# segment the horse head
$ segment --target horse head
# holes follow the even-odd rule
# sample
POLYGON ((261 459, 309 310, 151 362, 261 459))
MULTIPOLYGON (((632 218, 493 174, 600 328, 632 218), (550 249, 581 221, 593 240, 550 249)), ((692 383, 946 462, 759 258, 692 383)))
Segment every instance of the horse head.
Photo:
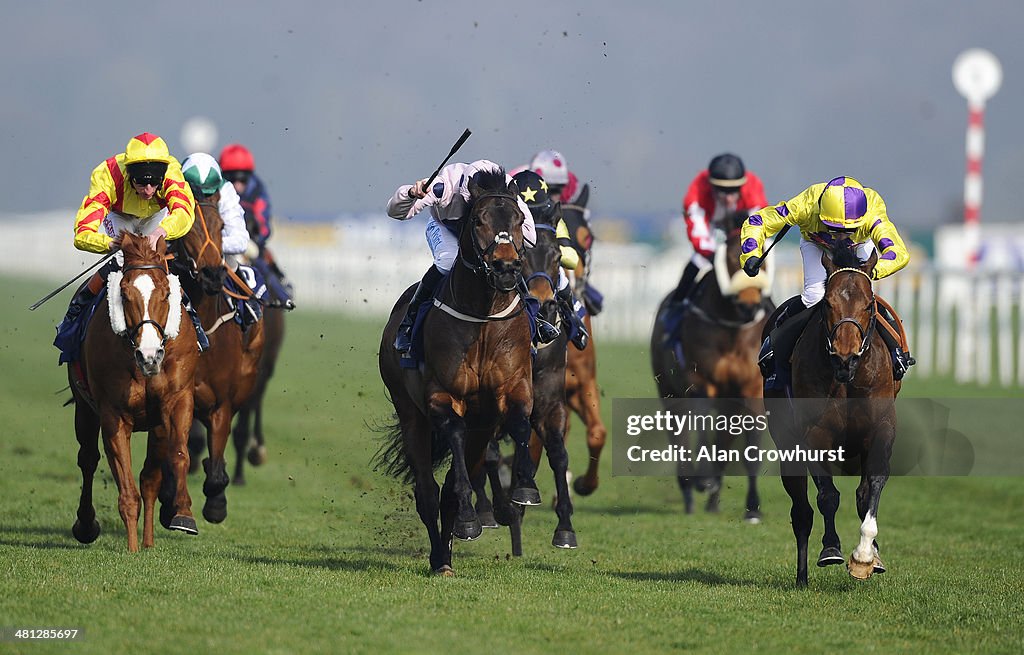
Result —
POLYGON ((551 216, 534 215, 537 241, 535 246, 526 250, 523 256, 525 262, 524 271, 530 295, 541 303, 540 316, 551 324, 557 324, 559 317, 557 301, 555 294, 558 285, 561 251, 556 236, 556 226, 561 217, 561 210, 557 206, 551 216))
POLYGON ((759 274, 752 278, 745 274, 739 264, 742 245, 740 235, 742 227, 747 218, 747 212, 737 211, 725 216, 721 226, 726 233, 726 240, 716 253, 714 265, 718 284, 723 296, 731 300, 734 310, 741 321, 747 322, 755 320, 759 311, 763 310, 765 297, 770 289, 772 280, 770 270, 764 266, 759 274))
POLYGON ((145 377, 152 377, 160 373, 167 341, 177 336, 181 321, 181 289, 176 276, 167 274, 166 261, 166 243, 163 237, 159 239, 154 250, 150 247, 148 237, 124 232, 121 244, 124 260, 123 270, 112 272, 108 278, 108 305, 112 330, 117 334, 125 338, 132 349, 137 365, 145 377))
POLYGON ((212 196, 204 197, 200 194, 196 196, 195 220, 189 233, 179 240, 179 252, 188 264, 191 276, 199 285, 203 293, 211 296, 220 293, 227 273, 223 264, 222 241, 223 220, 218 209, 219 192, 212 196))
POLYGON ((522 268, 523 237, 522 228, 525 217, 519 207, 514 183, 506 183, 504 170, 496 171, 479 171, 469 180, 470 206, 467 216, 464 220, 460 240, 460 256, 463 262, 477 274, 482 274, 490 286, 496 290, 506 292, 515 289, 521 276, 522 268))
POLYGON ((823 301, 823 317, 826 335, 826 344, 836 381, 846 384, 854 378, 859 362, 870 345, 876 326, 876 303, 872 287, 871 273, 878 259, 877 252, 873 252, 867 261, 861 262, 852 243, 846 241, 835 246, 831 258, 827 252, 823 253, 822 260, 827 276, 823 301))

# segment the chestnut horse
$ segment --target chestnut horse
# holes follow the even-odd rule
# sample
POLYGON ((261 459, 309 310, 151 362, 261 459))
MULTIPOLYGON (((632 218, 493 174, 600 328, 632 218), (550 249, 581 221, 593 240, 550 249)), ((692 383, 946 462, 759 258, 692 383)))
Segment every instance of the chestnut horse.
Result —
MULTIPOLYGON (((650 344, 654 378, 661 398, 705 398, 721 412, 757 414, 763 409, 761 376, 756 364, 761 332, 768 315, 776 308, 767 295, 770 282, 766 270, 754 278, 748 278, 739 266, 740 229, 747 216, 745 212, 737 212, 725 218, 726 239, 716 253, 714 267, 698 284, 689 300, 674 338, 666 339, 664 323, 660 318, 655 320, 650 344)), ((713 512, 718 509, 722 481, 721 468, 708 471, 681 470, 678 480, 687 514, 693 511, 693 489, 695 481, 704 486, 709 493, 706 509, 713 512), (706 474, 695 480, 693 473, 706 474)), ((744 519, 755 524, 761 519, 756 481, 757 461, 747 461, 748 487, 744 519)), ((734 436, 710 431, 699 435, 702 443, 728 447, 734 436)), ((760 431, 744 430, 748 447, 760 444, 760 431)), ((658 316, 662 315, 668 302, 668 296, 659 305, 658 316)))
POLYGON ((130 440, 133 431, 148 431, 147 455, 140 475, 141 499, 144 506, 143 547, 154 546, 154 513, 157 496, 173 487, 173 498, 161 513, 161 522, 169 529, 198 534, 186 482, 189 460, 186 442, 193 409, 194 377, 199 355, 194 327, 182 308, 181 291, 177 277, 166 272, 166 243, 161 236, 154 252, 147 237, 124 232, 122 239, 123 269, 109 274, 106 294, 87 330, 80 363, 88 392, 73 380, 73 365, 68 368, 75 406, 75 428, 79 446, 78 463, 83 479, 80 502, 72 532, 80 543, 92 543, 100 533, 92 498, 93 477, 99 461, 98 436, 101 430, 110 469, 118 489, 118 509, 126 528, 128 551, 139 551, 137 528, 140 509, 140 493, 133 480, 130 440))
MULTIPOLYGON (((809 311, 816 313, 807 324, 792 353, 792 398, 783 391, 764 388, 770 432, 779 450, 805 449, 813 451, 845 449, 846 461, 860 469, 861 480, 856 492, 857 509, 861 520, 860 542, 846 563, 851 576, 861 580, 886 570, 878 555, 876 520, 881 492, 889 476, 889 460, 896 434, 895 399, 901 383, 894 381, 890 353, 877 328, 877 302, 870 275, 878 259, 875 251, 866 262, 860 262, 854 248, 838 247, 831 258, 823 253, 822 262, 828 275, 823 300, 809 311)), ((818 490, 817 504, 826 524, 818 566, 844 563, 835 521, 840 495, 833 482, 829 466, 790 461, 782 465, 782 482, 792 500, 791 519, 797 546, 797 586, 808 585, 808 542, 815 514, 807 499, 809 471, 818 490)), ((767 326, 775 324, 774 315, 767 326)))
MULTIPOLYGON (((589 454, 587 472, 581 477, 577 477, 573 483, 573 489, 582 496, 590 495, 597 489, 599 482, 599 468, 600 456, 607 439, 607 430, 601 417, 600 392, 597 383, 596 349, 590 311, 583 320, 590 337, 589 344, 582 350, 572 347, 568 347, 565 386, 566 400, 570 409, 579 417, 586 429, 587 445, 589 454)), ((580 256, 580 261, 575 271, 569 273, 576 289, 585 288, 590 272, 590 245, 593 238, 584 217, 586 204, 589 198, 589 187, 585 184, 575 203, 562 205, 563 218, 570 232, 570 237, 580 256)), ((567 415, 564 435, 568 440, 570 421, 567 415)))
MULTIPOLYGON (((225 265, 222 252, 223 221, 217 208, 218 194, 196 202, 196 219, 190 232, 180 240, 176 253, 180 262, 188 267, 193 276, 185 279, 184 284, 210 342, 209 350, 200 358, 195 377, 195 417, 206 427, 209 458, 203 460, 206 477, 203 488, 206 499, 202 515, 211 523, 221 523, 227 516, 226 488, 229 482, 224 455, 234 414, 247 400, 255 387, 264 339, 262 319, 244 330, 235 319, 235 300, 224 287, 225 278, 229 273, 225 265)), ((239 279, 238 286, 245 292, 249 287, 239 279)))
POLYGON ((469 180, 470 203, 460 229, 458 258, 422 321, 423 361, 417 369, 403 368, 393 341, 415 287, 410 287, 396 303, 382 336, 379 354, 379 369, 396 411, 397 421, 378 455, 378 466, 414 484, 416 508, 430 538, 430 565, 435 574, 451 575, 452 537, 468 541, 479 537, 483 528, 472 503, 470 472, 480 467, 487 444, 501 432, 509 434, 516 444, 512 501, 522 505, 540 504, 528 448, 533 398, 529 319, 516 289, 522 277, 523 220, 514 183, 506 184, 505 171, 478 172, 469 180), (440 493, 432 471, 451 453, 451 465, 440 493))

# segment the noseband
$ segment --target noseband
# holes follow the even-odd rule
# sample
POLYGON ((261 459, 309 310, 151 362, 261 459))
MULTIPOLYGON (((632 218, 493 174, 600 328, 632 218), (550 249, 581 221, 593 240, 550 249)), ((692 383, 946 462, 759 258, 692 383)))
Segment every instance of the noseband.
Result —
MULTIPOLYGON (((859 357, 868 349, 872 337, 876 328, 877 302, 872 292, 872 307, 867 327, 863 327, 858 320, 851 317, 843 317, 830 328, 826 329, 826 344, 830 355, 839 358, 839 354, 835 351, 834 340, 837 331, 841 325, 848 323, 854 325, 862 337, 859 349, 854 356, 859 357)), ((871 278, 862 270, 855 268, 839 268, 829 276, 829 282, 835 274, 842 272, 854 272, 865 276, 870 282, 871 278)))

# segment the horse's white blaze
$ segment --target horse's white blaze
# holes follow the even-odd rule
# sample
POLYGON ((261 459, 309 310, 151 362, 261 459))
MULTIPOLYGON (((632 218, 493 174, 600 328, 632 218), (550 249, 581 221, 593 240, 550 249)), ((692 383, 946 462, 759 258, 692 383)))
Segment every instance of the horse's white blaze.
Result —
MULTIPOLYGON (((158 330, 151 323, 145 323, 140 332, 140 337, 138 341, 138 350, 147 358, 155 357, 157 351, 161 346, 161 337, 158 330)), ((136 278, 133 285, 142 294, 144 311, 143 321, 151 320, 149 309, 149 302, 156 285, 148 274, 136 278)))
POLYGON ((864 563, 868 563, 873 561, 874 555, 873 541, 878 533, 876 520, 874 515, 869 511, 866 515, 861 527, 861 539, 859 544, 853 555, 856 561, 864 563))

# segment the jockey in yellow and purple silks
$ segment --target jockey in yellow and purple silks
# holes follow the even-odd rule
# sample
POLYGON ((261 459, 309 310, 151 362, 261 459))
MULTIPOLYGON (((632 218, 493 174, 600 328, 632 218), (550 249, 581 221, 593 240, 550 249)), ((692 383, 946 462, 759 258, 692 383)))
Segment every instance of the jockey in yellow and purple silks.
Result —
MULTIPOLYGON (((161 236, 170 241, 183 237, 190 231, 194 221, 194 196, 183 176, 180 164, 169 152, 165 142, 160 137, 147 132, 133 137, 128 143, 124 152, 113 156, 100 163, 92 171, 89 190, 76 214, 73 243, 76 249, 101 254, 119 250, 122 231, 128 231, 148 236, 153 248, 161 236)), ((103 288, 108 274, 119 267, 122 258, 120 252, 96 273, 73 298, 58 333, 63 335, 63 327, 77 318, 103 288)))
MULTIPOLYGON (((787 300, 779 311, 776 325, 818 303, 824 295, 826 273, 820 257, 834 244, 846 240, 852 242, 861 261, 865 261, 877 247, 880 254, 871 275, 872 279, 882 279, 902 269, 909 261, 909 253, 894 225, 889 219, 881 196, 875 190, 863 186, 853 177, 841 176, 824 183, 814 184, 792 199, 757 211, 745 221, 741 231, 742 250, 739 261, 748 275, 756 275, 766 239, 776 234, 787 224, 798 227, 801 231, 800 250, 803 263, 804 281, 801 295, 787 300)), ((762 349, 762 364, 781 354, 789 355, 789 338, 784 344, 777 338, 774 347, 766 342, 762 349)), ((893 358, 905 357, 905 361, 893 363, 909 366, 913 362, 909 355, 900 351, 893 358)), ((792 329, 784 336, 798 338, 799 330, 792 329)))

